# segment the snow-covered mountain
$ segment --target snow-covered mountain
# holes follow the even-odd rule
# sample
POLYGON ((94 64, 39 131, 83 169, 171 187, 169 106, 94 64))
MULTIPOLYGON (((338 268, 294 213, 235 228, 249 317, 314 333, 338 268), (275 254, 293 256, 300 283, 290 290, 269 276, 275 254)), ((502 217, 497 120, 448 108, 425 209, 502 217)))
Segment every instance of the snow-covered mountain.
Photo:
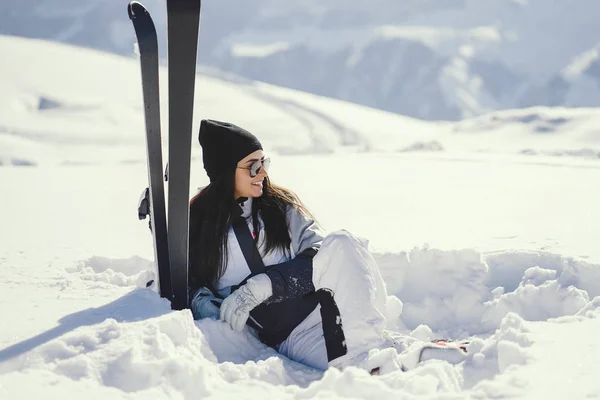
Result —
MULTIPOLYGON (((204 0, 201 27, 200 62, 245 77, 429 120, 457 120, 497 110, 535 106, 600 106, 600 64, 598 60, 600 33, 597 17, 600 13, 600 3, 595 0, 581 0, 575 5, 565 1, 525 0, 418 0, 402 1, 386 0, 349 2, 338 0, 300 0, 283 2, 271 0, 204 0)), ((126 12, 126 2, 55 0, 37 0, 34 6, 15 0, 6 0, 0 7, 0 33, 44 38, 98 48, 124 54, 132 54, 134 37, 126 12)), ((165 31, 165 7, 162 0, 146 0, 145 4, 154 15, 160 32, 165 31)))
MULTIPOLYGON (((194 129, 197 133, 200 118, 222 119, 237 123, 259 133, 264 143, 270 150, 279 154, 329 154, 343 152, 406 152, 491 153, 541 155, 566 155, 597 159, 600 155, 599 140, 600 109, 591 108, 580 109, 535 107, 519 110, 499 111, 456 122, 437 122, 420 120, 346 102, 243 79, 211 69, 201 69, 197 82, 194 129)), ((144 123, 139 62, 132 58, 45 41, 0 35, 0 52, 6 59, 0 66, 0 164, 17 165, 66 164, 72 163, 143 162, 144 123)), ((162 68, 161 84, 167 84, 166 69, 162 68)), ((194 157, 200 157, 200 146, 194 146, 194 157)), ((163 95, 163 111, 167 110, 167 98, 163 95)), ((164 131, 167 127, 166 114, 162 120, 164 131)))

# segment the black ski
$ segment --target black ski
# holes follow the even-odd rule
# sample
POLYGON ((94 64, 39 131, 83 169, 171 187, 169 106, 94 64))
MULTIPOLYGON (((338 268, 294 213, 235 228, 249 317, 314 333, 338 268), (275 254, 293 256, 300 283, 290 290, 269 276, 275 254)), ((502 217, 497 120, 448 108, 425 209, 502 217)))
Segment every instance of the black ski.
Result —
POLYGON ((145 116, 147 156, 149 184, 149 188, 144 193, 138 211, 141 220, 150 214, 150 227, 153 236, 155 256, 158 267, 158 287, 161 296, 171 301, 173 297, 170 264, 163 178, 163 165, 161 143, 159 80, 159 65, 157 36, 155 27, 150 15, 143 5, 136 1, 132 1, 128 7, 128 13, 134 27, 139 47, 145 116))
POLYGON ((201 0, 167 0, 168 58, 169 88, 169 154, 168 209, 168 239, 173 295, 172 308, 178 310, 186 308, 188 304, 188 275, 190 169, 194 94, 201 0))

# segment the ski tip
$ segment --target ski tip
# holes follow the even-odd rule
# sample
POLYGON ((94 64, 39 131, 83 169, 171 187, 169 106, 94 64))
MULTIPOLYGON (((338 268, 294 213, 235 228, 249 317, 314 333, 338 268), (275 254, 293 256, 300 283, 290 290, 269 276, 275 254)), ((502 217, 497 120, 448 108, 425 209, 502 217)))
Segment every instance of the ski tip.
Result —
POLYGON ((130 19, 133 19, 137 13, 143 12, 147 12, 146 8, 139 2, 134 0, 128 4, 128 14, 130 19))

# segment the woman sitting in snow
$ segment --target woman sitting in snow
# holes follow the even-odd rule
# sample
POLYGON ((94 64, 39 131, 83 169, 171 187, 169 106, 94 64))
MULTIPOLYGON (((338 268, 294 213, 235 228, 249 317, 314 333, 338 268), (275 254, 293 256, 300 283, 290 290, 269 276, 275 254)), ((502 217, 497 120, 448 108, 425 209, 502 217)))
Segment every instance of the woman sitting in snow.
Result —
MULTIPOLYGON (((257 330, 260 340, 294 361, 322 370, 330 366, 342 369, 348 366, 357 366, 373 373, 408 367, 423 359, 422 346, 408 358, 399 357, 394 346, 399 347, 384 329, 387 322, 383 314, 387 295, 386 287, 375 261, 368 251, 364 241, 343 230, 326 235, 306 208, 294 193, 270 182, 268 175, 270 160, 265 157, 260 141, 249 132, 232 124, 203 119, 200 129, 199 140, 203 150, 204 167, 211 183, 192 199, 190 207, 190 302, 194 318, 219 318, 239 332, 247 325, 257 330)), ((426 350, 437 350, 429 345, 426 350)))

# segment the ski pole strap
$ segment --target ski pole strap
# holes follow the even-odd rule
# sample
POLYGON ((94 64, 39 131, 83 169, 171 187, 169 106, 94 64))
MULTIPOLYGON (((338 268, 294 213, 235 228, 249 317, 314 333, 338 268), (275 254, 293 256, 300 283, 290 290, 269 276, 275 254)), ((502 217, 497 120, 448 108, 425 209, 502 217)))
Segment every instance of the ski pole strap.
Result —
POLYGON ((254 240, 244 217, 241 216, 233 220, 232 226, 237 239, 243 254, 253 276, 254 275, 265 272, 265 267, 261 256, 257 248, 254 240))

